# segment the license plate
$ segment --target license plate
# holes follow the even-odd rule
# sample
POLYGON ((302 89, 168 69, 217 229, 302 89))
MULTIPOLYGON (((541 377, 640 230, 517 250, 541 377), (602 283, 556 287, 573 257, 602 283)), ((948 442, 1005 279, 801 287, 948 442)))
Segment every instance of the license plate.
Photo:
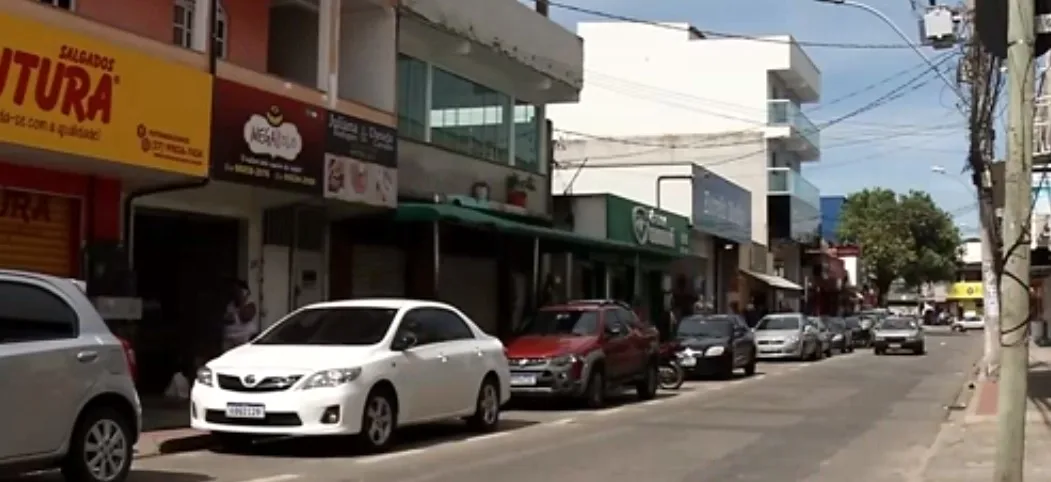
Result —
POLYGON ((258 419, 262 419, 266 417, 266 413, 265 406, 260 404, 240 404, 232 403, 227 405, 225 412, 226 417, 231 418, 258 419))
POLYGON ((537 384, 537 379, 535 375, 513 375, 510 380, 511 386, 533 386, 537 384))
POLYGON ((680 365, 684 367, 695 367, 697 363, 696 359, 692 357, 684 357, 680 359, 680 365))
POLYGON ((903 344, 899 343, 890 343, 889 345, 888 343, 888 348, 901 348, 903 344))

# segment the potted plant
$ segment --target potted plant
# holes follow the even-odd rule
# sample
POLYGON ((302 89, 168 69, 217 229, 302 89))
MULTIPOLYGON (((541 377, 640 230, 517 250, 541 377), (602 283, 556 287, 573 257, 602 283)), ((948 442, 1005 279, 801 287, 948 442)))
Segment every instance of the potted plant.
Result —
POLYGON ((536 187, 532 178, 528 176, 520 177, 516 174, 512 174, 507 178, 506 195, 506 200, 507 204, 525 208, 528 200, 528 192, 535 191, 536 187))

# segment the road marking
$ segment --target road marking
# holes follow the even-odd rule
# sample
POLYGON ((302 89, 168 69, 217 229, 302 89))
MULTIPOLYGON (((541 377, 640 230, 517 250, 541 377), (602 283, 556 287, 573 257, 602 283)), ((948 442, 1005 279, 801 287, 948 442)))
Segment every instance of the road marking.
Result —
POLYGON ((593 412, 592 416, 604 416, 618 413, 626 410, 632 407, 630 404, 604 410, 593 412))
POLYGON ((302 475, 296 474, 281 474, 279 475, 250 479, 239 481, 242 482, 280 482, 298 479, 302 478, 302 475))
POLYGON ((555 420, 547 424, 548 425, 557 426, 570 424, 575 422, 575 418, 571 417, 566 417, 568 418, 564 418, 556 420, 555 420))
POLYGON ((470 437, 462 441, 464 442, 470 442, 486 440, 491 440, 497 438, 508 436, 513 432, 510 431, 505 431, 501 432, 497 432, 489 434, 482 435, 470 437))
MULTIPOLYGON (((417 455, 426 451, 426 448, 417 448, 373 456, 367 458, 359 459, 358 462, 368 464, 381 462, 399 458, 406 456, 417 455)), ((439 447, 442 445, 435 445, 427 448, 439 447)), ((261 482, 259 481, 251 481, 254 482, 261 482)))

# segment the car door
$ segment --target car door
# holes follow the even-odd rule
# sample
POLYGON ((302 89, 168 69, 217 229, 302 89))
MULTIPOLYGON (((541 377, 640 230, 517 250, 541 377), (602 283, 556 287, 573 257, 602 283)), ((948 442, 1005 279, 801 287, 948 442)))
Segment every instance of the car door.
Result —
POLYGON ((631 349, 629 358, 630 366, 627 370, 629 374, 633 374, 642 373, 646 367, 650 350, 649 341, 642 329, 640 323, 632 312, 623 308, 617 308, 613 310, 614 314, 628 332, 628 340, 631 349))
POLYGON ((734 317, 733 324, 733 353, 735 366, 745 366, 754 355, 755 347, 755 342, 753 333, 748 327, 744 320, 738 317, 734 317))
POLYGON ((630 337, 630 329, 616 314, 615 309, 606 309, 602 311, 603 317, 603 348, 605 355, 606 376, 616 382, 627 376, 632 371, 633 357, 633 350, 630 337))
POLYGON ((441 396, 448 400, 449 413, 458 414, 474 411, 481 382, 487 370, 482 349, 470 328, 460 315, 443 308, 427 309, 427 315, 442 339, 440 355, 444 355, 448 360, 444 369, 446 385, 441 396))
POLYGON ((0 425, 6 433, 18 435, 0 437, 0 459, 56 452, 68 436, 80 405, 100 375, 99 354, 89 335, 79 339, 79 319, 76 312, 61 293, 44 283, 29 279, 0 276, 0 308, 0 383, 4 387, 0 397, 0 425))
POLYGON ((434 330, 434 323, 429 323, 426 308, 411 309, 404 315, 397 330, 396 338, 407 332, 413 334, 417 339, 416 345, 403 351, 399 368, 395 373, 395 388, 399 392, 400 418, 403 422, 412 423, 437 419, 444 416, 449 407, 442 405, 441 394, 445 390, 444 386, 448 360, 441 345, 441 340, 434 330))

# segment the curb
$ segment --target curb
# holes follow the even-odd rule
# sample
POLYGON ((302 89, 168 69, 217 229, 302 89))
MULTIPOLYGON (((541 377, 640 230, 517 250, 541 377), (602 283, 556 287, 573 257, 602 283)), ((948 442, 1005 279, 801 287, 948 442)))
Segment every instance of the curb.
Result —
POLYGON ((200 434, 192 435, 170 439, 157 444, 152 444, 148 447, 140 448, 141 444, 136 447, 136 452, 134 458, 138 460, 161 456, 207 449, 216 446, 215 442, 209 433, 202 433, 200 434))

